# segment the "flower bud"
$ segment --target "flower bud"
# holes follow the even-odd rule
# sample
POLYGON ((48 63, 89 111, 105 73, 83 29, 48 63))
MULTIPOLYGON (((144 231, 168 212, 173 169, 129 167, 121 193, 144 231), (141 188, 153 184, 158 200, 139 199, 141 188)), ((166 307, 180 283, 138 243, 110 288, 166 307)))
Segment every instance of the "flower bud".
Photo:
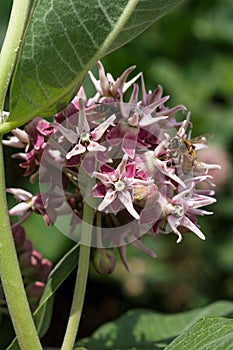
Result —
POLYGON ((17 251, 23 246, 25 239, 25 232, 24 228, 20 225, 19 225, 12 227, 12 232, 16 249, 17 251))
POLYGON ((93 260, 92 261, 93 266, 98 273, 103 274, 111 274, 113 271, 115 267, 116 263, 116 258, 113 251, 110 249, 96 249, 93 260))
POLYGON ((43 293, 45 287, 45 283, 37 281, 29 284, 26 288, 26 292, 28 299, 30 305, 32 310, 34 311, 37 307, 39 303, 39 301, 43 293))
POLYGON ((42 259, 40 268, 36 275, 36 280, 45 282, 47 280, 50 273, 52 269, 52 263, 47 259, 42 259))
POLYGON ((147 201, 156 201, 158 198, 158 187, 153 183, 152 183, 147 186, 145 186, 135 187, 133 193, 133 199, 136 204, 141 207, 143 207, 146 205, 147 201))
POLYGON ((18 251, 20 255, 21 254, 26 253, 26 252, 31 253, 33 249, 32 242, 30 240, 26 239, 25 239, 23 243, 23 244, 18 251))
POLYGON ((19 260, 21 271, 23 276, 35 275, 39 270, 41 266, 41 254, 38 252, 34 250, 31 252, 27 252, 20 255, 19 260))

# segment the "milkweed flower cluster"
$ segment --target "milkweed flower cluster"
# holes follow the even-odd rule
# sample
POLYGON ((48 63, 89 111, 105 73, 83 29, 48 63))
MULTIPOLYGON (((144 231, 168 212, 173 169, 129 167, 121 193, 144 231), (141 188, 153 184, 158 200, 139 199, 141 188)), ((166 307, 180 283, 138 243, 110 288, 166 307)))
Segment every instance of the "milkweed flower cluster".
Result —
POLYGON ((22 161, 20 165, 32 182, 38 177, 41 185, 47 184, 46 191, 34 195, 19 189, 8 189, 20 202, 9 211, 10 215, 19 217, 21 223, 33 211, 43 216, 47 225, 56 224, 59 218, 72 212, 66 234, 77 241, 75 232, 82 219, 84 201, 94 206, 95 213, 92 245, 97 248, 96 253, 103 257, 103 247, 108 251, 104 258, 105 271, 111 272, 112 268, 106 267, 106 260, 111 255, 111 267, 116 266, 113 256, 109 251, 115 247, 119 249, 121 257, 127 268, 126 246, 129 242, 152 256, 156 254, 142 244, 141 237, 146 233, 153 235, 160 233, 165 234, 172 232, 177 235, 177 242, 181 241, 183 233, 192 232, 202 239, 206 239, 197 222, 197 215, 212 214, 202 208, 215 202, 212 179, 208 172, 213 169, 219 169, 218 165, 205 163, 198 160, 198 151, 206 147, 206 137, 201 137, 194 142, 191 138, 192 124, 190 120, 190 114, 182 104, 171 108, 167 106, 168 96, 163 96, 163 88, 159 84, 154 91, 147 91, 142 73, 128 81, 128 77, 136 67, 130 67, 116 80, 108 73, 106 74, 102 63, 98 62, 99 76, 97 80, 90 71, 89 75, 97 94, 88 98, 83 86, 69 105, 62 111, 56 114, 53 121, 49 122, 39 117, 34 118, 23 130, 13 130, 13 136, 4 144, 25 150, 13 156, 22 161), (177 112, 186 116, 182 122, 177 121, 177 112), (209 183, 209 190, 200 186, 201 182, 209 183))

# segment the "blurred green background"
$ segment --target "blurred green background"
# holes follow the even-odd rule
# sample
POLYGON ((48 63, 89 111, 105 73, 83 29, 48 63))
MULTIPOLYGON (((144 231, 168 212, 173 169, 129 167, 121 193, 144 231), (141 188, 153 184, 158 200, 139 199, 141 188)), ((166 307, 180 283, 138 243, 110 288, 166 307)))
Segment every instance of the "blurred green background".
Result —
MULTIPOLYGON (((163 85, 165 93, 171 96, 169 106, 182 103, 192 112, 193 136, 206 133, 214 136, 208 157, 213 162, 222 163, 222 170, 215 174, 217 183, 216 190, 217 203, 208 208, 216 213, 212 216, 207 216, 198 221, 207 238, 204 243, 192 234, 185 235, 182 243, 176 244, 176 235, 158 236, 154 238, 144 237, 144 242, 158 253, 158 258, 153 260, 131 246, 128 250, 128 258, 132 271, 128 274, 120 260, 112 276, 98 276, 91 268, 83 319, 79 336, 85 336, 102 323, 119 315, 125 310, 134 307, 146 307, 165 312, 175 312, 203 306, 218 299, 233 300, 233 191, 231 155, 233 148, 233 0, 186 0, 181 6, 160 20, 134 41, 103 59, 106 70, 116 78, 128 66, 136 64, 136 72, 143 71, 147 89, 154 90, 159 83, 163 85)), ((34 215, 26 225, 28 235, 33 241, 36 248, 55 263, 73 243, 53 228, 46 230, 40 217, 34 215)), ((44 341, 48 345, 59 345, 64 329, 63 319, 67 316, 72 290, 73 279, 72 275, 56 295, 59 305, 55 310, 54 320, 59 319, 55 333, 53 326, 44 341)), ((7 186, 22 186, 30 190, 33 186, 21 179, 22 172, 10 158, 11 149, 6 154, 7 186)), ((3 37, 9 15, 11 0, 1 0, 0 11, 0 41, 3 37)))

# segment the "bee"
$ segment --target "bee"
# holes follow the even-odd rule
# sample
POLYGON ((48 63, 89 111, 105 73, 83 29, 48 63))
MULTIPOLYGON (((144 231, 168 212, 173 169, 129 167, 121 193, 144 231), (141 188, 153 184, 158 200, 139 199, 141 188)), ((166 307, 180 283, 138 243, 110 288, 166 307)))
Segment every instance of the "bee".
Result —
POLYGON ((180 163, 182 172, 186 175, 187 174, 191 171, 196 160, 196 148, 195 144, 206 144, 207 140, 206 136, 203 135, 189 140, 185 138, 177 136, 171 139, 169 146, 169 150, 172 157, 176 162, 177 160, 179 165, 180 163))

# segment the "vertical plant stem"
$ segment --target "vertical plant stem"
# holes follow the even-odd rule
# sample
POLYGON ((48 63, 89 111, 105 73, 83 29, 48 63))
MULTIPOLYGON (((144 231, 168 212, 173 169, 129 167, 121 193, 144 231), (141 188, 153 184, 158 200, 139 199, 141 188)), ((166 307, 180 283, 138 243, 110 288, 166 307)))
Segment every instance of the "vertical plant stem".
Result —
POLYGON ((0 116, 3 109, 6 95, 11 77, 13 70, 16 57, 18 51, 20 46, 20 42, 23 34, 30 4, 30 0, 14 0, 7 32, 5 38, 2 48, 0 56, 0 116))
POLYGON ((2 140, 0 137, 0 210, 1 224, 0 247, 0 269, 1 279, 8 307, 16 334, 19 345, 22 350, 30 350, 28 349, 38 350, 42 349, 35 327, 27 299, 21 275, 10 225, 8 214, 7 202, 6 198, 5 187, 4 166, 3 161, 2 140))
POLYGON ((85 245, 81 243, 80 248, 78 268, 75 286, 72 304, 69 318, 66 331, 61 350, 72 350, 74 345, 79 325, 82 312, 85 294, 89 267, 90 251, 91 240, 92 226, 94 215, 94 209, 85 202, 84 207, 82 226, 81 237, 81 242, 85 242, 85 245))

